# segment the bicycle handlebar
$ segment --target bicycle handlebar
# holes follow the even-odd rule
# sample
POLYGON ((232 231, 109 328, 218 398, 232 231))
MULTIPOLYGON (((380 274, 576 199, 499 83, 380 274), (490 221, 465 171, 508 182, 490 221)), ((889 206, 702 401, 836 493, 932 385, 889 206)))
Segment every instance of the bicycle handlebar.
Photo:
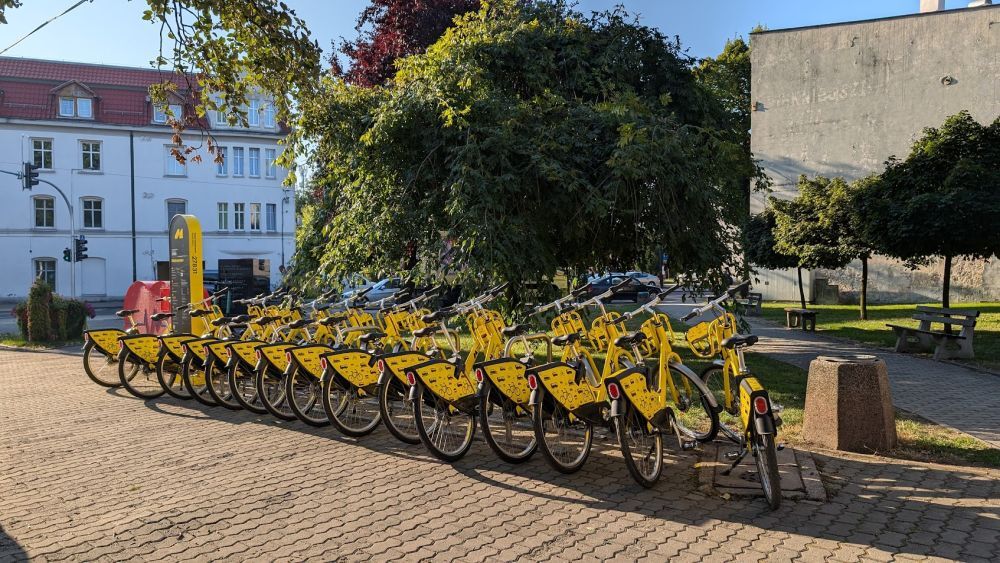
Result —
POLYGON ((733 298, 738 294, 749 288, 751 282, 747 280, 728 288, 722 295, 711 301, 702 307, 695 309, 680 319, 685 322, 695 317, 705 313, 719 306, 729 299, 733 298))

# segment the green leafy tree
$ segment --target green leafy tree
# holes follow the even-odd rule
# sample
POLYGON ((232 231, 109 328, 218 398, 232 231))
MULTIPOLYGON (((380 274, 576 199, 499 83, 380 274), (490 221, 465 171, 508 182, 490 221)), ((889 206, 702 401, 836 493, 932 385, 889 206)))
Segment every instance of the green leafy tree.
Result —
POLYGON ((827 211, 830 215, 829 222, 841 226, 840 241, 846 253, 861 262, 861 284, 859 294, 859 316, 861 320, 868 320, 867 298, 869 275, 869 260, 877 251, 867 235, 868 231, 864 223, 867 219, 861 211, 864 198, 869 197, 869 191, 878 179, 878 174, 859 179, 850 184, 836 179, 831 183, 827 211))
POLYGON ((305 102, 299 127, 302 142, 313 149, 311 160, 324 163, 315 175, 320 197, 305 229, 320 232, 321 250, 302 248, 316 261, 295 270, 300 282, 313 278, 317 267, 336 276, 352 271, 397 271, 409 261, 426 275, 451 271, 467 284, 502 278, 515 283, 552 277, 557 268, 622 268, 664 248, 678 271, 707 272, 733 263, 732 249, 743 209, 737 178, 742 149, 718 127, 715 100, 693 77, 690 60, 658 31, 638 24, 620 10, 587 18, 558 3, 497 0, 463 17, 423 54, 400 59, 398 73, 385 87, 359 88, 329 77, 320 95, 305 102), (446 245, 454 249, 450 263, 443 267, 439 259, 446 245))
MULTIPOLYGON (((798 260, 795 256, 786 254, 778 250, 778 243, 775 233, 777 226, 776 212, 770 206, 760 213, 751 215, 744 230, 744 246, 746 262, 751 265, 774 270, 798 267, 798 260)), ((798 268, 798 275, 801 305, 805 309, 805 300, 802 288, 801 268, 798 268)))
POLYGON ((783 200, 771 197, 770 202, 775 214, 776 227, 774 231, 777 252, 795 257, 797 270, 801 305, 806 308, 804 290, 801 273, 802 269, 836 269, 847 265, 854 256, 844 244, 843 236, 850 226, 846 217, 831 205, 833 189, 846 189, 846 183, 840 178, 832 180, 824 177, 808 178, 803 174, 798 180, 798 193, 793 200, 783 200))
POLYGON ((912 267, 927 263, 936 256, 944 259, 942 306, 949 307, 952 264, 955 257, 986 258, 1000 252, 1000 191, 1000 118, 987 127, 975 121, 968 112, 963 111, 946 119, 941 127, 925 129, 922 137, 916 141, 905 160, 890 159, 885 170, 878 178, 870 180, 863 198, 859 200, 860 226, 879 253, 900 259, 912 267))
POLYGON ((29 290, 27 304, 27 324, 28 340, 35 342, 47 342, 53 338, 53 331, 50 308, 52 301, 52 290, 44 280, 37 278, 29 290))

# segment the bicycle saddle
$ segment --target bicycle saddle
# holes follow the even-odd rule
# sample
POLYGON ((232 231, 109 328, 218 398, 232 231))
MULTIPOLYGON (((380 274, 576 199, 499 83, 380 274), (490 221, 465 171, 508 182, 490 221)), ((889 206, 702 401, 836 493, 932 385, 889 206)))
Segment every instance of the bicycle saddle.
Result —
POLYGON ((174 313, 168 313, 163 312, 159 313, 156 313, 150 316, 151 320, 158 322, 174 316, 174 313))
POLYGON ((211 325, 217 327, 230 323, 233 319, 226 317, 221 317, 213 320, 209 322, 211 325))
POLYGON ((441 329, 437 326, 429 326, 413 331, 413 336, 418 337, 425 337, 430 336, 441 329))
POLYGON ((421 318, 423 322, 434 322, 440 320, 446 319, 450 317, 454 316, 458 313, 456 311, 443 309, 422 316, 421 318))
POLYGON ((552 341, 554 345, 559 346, 567 346, 571 344, 580 340, 582 336, 578 333, 575 332, 555 337, 552 341))
POLYGON ((190 316, 193 317, 200 317, 208 315, 212 313, 212 311, 203 309, 201 310, 193 310, 190 312, 190 316))
POLYGON ((501 329, 501 333, 504 337, 508 338, 512 338, 520 335, 526 333, 530 329, 530 325, 526 324, 516 324, 511 326, 505 327, 501 329))
POLYGON ((329 303, 321 305, 318 305, 313 308, 317 311, 325 311, 330 308, 333 305, 329 303))
POLYGON ((310 319, 300 319, 288 324, 288 328, 292 329, 296 329, 301 328, 308 325, 313 324, 314 321, 310 319))
POLYGON ((249 321, 251 317, 248 315, 239 315, 231 318, 232 321, 238 323, 244 323, 249 321))
POLYGON ((137 309, 124 309, 116 312, 115 315, 119 317, 125 317, 136 313, 140 311, 137 309))
POLYGON ((615 341, 615 346, 621 348, 626 348, 637 345, 646 339, 646 334, 640 331, 629 333, 618 337, 615 341))
POLYGON ((272 316, 262 316, 254 321, 255 323, 260 325, 269 324, 278 320, 280 320, 280 317, 272 316))
POLYGON ((379 331, 373 331, 361 335, 359 338, 359 343, 364 344, 375 341, 379 340, 387 336, 386 333, 379 331))
POLYGON ((749 347, 758 342, 759 338, 757 335, 747 335, 738 334, 725 338, 720 344, 724 347, 730 349, 745 347, 749 347))
POLYGON ((332 316, 326 317, 317 321, 320 325, 329 326, 344 321, 347 317, 344 315, 336 315, 332 316))
POLYGON ((228 325, 230 329, 236 329, 247 328, 247 323, 243 322, 233 322, 228 325))

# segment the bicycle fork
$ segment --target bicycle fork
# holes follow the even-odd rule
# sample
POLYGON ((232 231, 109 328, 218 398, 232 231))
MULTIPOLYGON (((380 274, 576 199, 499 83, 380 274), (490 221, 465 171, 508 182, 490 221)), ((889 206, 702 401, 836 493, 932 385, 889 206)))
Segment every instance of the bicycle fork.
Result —
MULTIPOLYGON (((773 405, 766 390, 762 387, 757 379, 751 376, 740 377, 738 386, 741 423, 743 430, 743 435, 734 437, 740 447, 738 451, 727 453, 726 458, 732 460, 731 466, 723 471, 721 475, 729 475, 734 468, 750 453, 754 450, 754 438, 759 435, 776 435, 777 429, 780 424, 780 416, 776 415, 781 410, 779 405, 773 405)), ((727 430, 726 434, 733 438, 733 433, 727 430)), ((776 448, 780 451, 784 446, 779 444, 776 448)))

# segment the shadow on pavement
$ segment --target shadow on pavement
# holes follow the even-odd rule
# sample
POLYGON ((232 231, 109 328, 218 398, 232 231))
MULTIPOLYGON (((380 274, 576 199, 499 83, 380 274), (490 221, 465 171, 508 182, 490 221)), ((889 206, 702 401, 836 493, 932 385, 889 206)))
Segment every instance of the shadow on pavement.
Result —
POLYGON ((28 561, 28 556, 19 543, 8 535, 4 529, 2 524, 0 524, 0 561, 8 561, 15 562, 28 561))

